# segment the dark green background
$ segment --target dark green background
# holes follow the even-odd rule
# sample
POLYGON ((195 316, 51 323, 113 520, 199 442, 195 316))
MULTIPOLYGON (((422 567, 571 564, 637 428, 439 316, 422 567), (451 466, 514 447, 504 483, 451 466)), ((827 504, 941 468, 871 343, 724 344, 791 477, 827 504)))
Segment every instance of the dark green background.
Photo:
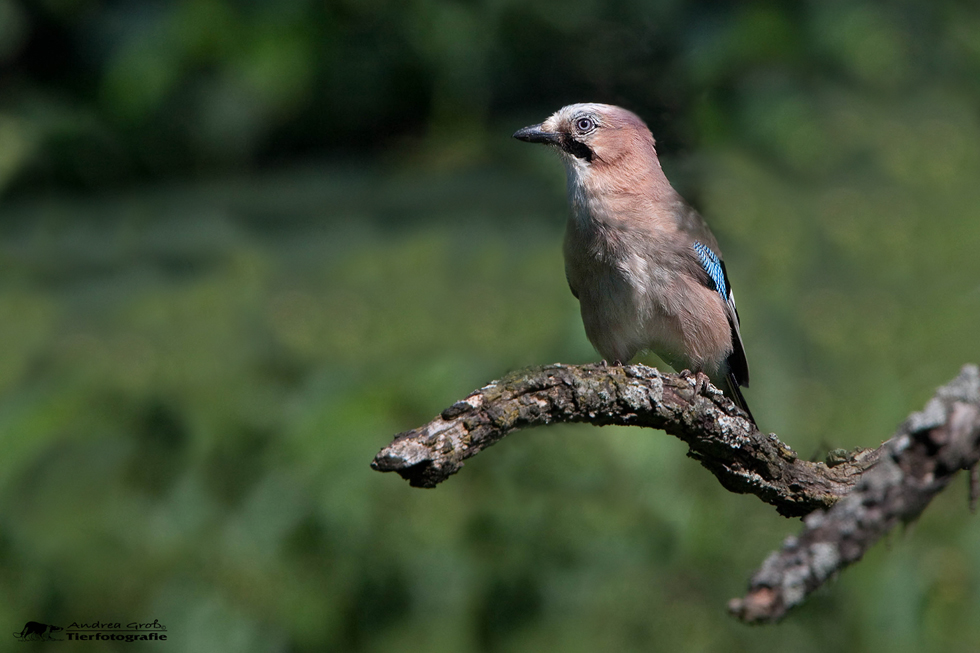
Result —
POLYGON ((980 649, 980 525, 968 512, 961 478, 912 526, 894 534, 777 627, 749 628, 723 611, 771 549, 800 528, 754 498, 729 494, 662 432, 555 426, 512 436, 435 490, 419 490, 367 467, 378 448, 485 382, 525 365, 596 361, 563 278, 560 243, 565 212, 563 170, 551 152, 512 141, 509 134, 572 101, 607 101, 633 108, 650 123, 671 180, 705 213, 724 249, 739 303, 753 383, 746 395, 761 423, 809 458, 839 446, 875 446, 966 362, 980 362, 980 8, 967 1, 621 2, 538 0, 178 1, 0 0, 0 625, 18 633, 24 622, 162 621, 171 639, 152 650, 213 651, 969 651, 980 649))

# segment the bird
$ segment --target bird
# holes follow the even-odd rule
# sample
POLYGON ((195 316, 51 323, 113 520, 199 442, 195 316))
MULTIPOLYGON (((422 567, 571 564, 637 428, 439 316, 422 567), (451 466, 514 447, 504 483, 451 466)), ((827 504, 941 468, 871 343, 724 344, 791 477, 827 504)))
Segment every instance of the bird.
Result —
POLYGON ((578 299, 586 335, 606 364, 625 365, 641 351, 651 351, 676 370, 702 372, 756 423, 740 388, 749 386, 749 370, 740 331, 740 319, 719 244, 703 218, 670 184, 659 162, 654 135, 638 115, 622 107, 598 103, 579 103, 563 107, 541 123, 519 129, 512 137, 522 141, 548 145, 557 151, 565 167, 570 210, 563 246, 565 275, 572 294, 578 299))

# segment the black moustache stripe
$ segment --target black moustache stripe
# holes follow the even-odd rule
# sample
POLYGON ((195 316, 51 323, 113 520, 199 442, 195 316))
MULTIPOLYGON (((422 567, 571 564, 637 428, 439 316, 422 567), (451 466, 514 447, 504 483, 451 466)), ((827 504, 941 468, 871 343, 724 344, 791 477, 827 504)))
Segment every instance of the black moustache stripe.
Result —
POLYGON ((561 146, 564 150, 576 157, 591 163, 594 157, 594 151, 583 143, 575 140, 568 135, 562 138, 561 146))

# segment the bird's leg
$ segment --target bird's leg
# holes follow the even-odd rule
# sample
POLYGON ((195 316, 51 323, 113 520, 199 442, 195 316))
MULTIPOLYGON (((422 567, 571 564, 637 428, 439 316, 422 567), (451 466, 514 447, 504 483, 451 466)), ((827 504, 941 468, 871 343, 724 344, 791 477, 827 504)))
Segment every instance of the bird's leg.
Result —
POLYGON ((695 396, 702 394, 709 380, 707 376, 700 372, 692 371, 688 369, 685 369, 680 372, 680 376, 687 378, 693 378, 694 384, 693 392, 695 396))
POLYGON ((708 384, 709 384, 710 380, 704 373, 700 372, 694 372, 695 384, 695 394, 698 395, 702 394, 708 384))

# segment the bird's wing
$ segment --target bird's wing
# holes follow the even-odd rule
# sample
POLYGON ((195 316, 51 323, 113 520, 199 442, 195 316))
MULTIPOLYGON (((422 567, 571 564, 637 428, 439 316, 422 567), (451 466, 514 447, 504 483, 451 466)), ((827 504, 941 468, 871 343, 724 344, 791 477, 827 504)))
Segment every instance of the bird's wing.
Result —
POLYGON ((747 361, 740 333, 740 322, 733 291, 730 284, 724 262, 714 249, 696 239, 692 244, 692 251, 696 254, 699 274, 697 276, 701 283, 719 293, 725 302, 727 315, 732 335, 732 352, 728 358, 729 371, 737 385, 748 387, 749 383, 749 373, 747 361))
POLYGON ((726 268, 723 261, 719 260, 722 270, 724 281, 728 291, 726 302, 726 310, 732 333, 733 352, 728 359, 730 370, 738 384, 747 387, 749 386, 749 371, 744 347, 740 333, 740 320, 735 302, 733 291, 729 282, 726 268))
POLYGON ((701 243, 716 253, 721 251, 713 234, 704 219, 697 210, 678 197, 678 206, 673 210, 678 230, 694 241, 701 243))

